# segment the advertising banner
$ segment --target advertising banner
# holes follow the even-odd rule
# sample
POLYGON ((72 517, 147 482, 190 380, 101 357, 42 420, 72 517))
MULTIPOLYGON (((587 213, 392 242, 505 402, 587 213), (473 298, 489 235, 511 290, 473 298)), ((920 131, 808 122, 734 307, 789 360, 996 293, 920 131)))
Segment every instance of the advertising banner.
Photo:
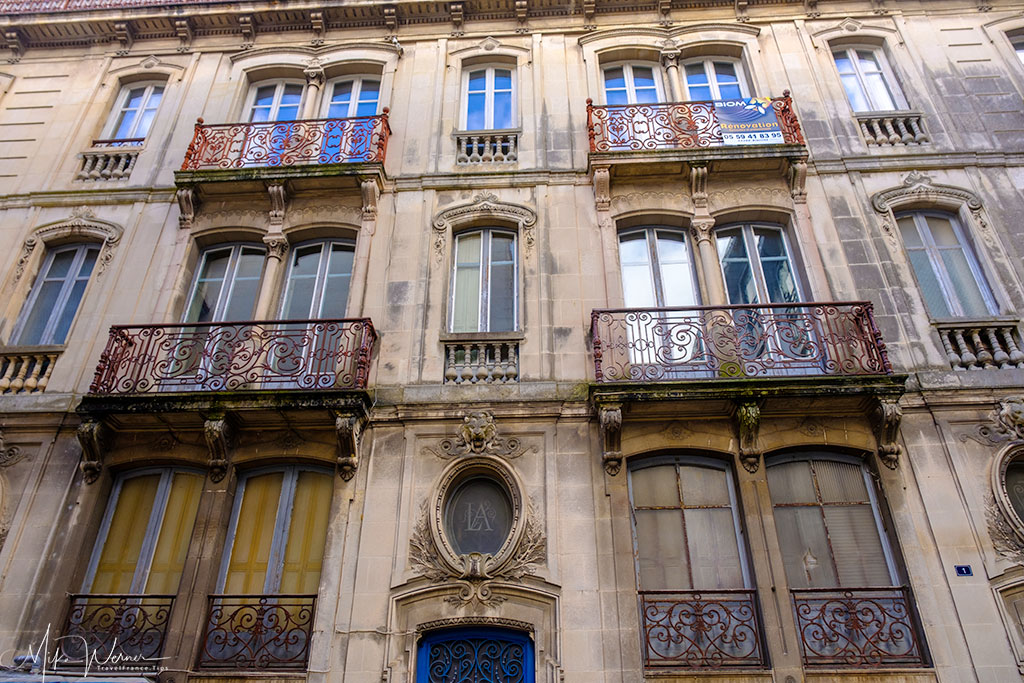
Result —
POLYGON ((723 145, 749 145, 784 144, 784 139, 770 98, 747 98, 742 99, 715 101, 714 105, 723 138, 723 145))

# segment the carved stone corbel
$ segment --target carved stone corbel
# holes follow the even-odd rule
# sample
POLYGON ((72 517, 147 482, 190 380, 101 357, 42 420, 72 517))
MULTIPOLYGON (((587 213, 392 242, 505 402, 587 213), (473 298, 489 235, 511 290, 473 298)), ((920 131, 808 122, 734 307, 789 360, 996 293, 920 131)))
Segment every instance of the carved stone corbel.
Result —
POLYGON ((715 225, 715 219, 710 217, 704 218, 695 218, 691 221, 690 230, 692 239, 698 244, 703 241, 712 241, 713 233, 715 225))
POLYGON ((131 26, 128 22, 116 22, 114 25, 115 36, 121 46, 116 52, 117 55, 122 56, 127 55, 131 48, 134 40, 134 35, 131 26))
POLYGON ((749 400, 738 403, 735 415, 739 438, 739 455, 742 465, 748 472, 755 473, 759 469, 762 453, 757 444, 760 422, 760 408, 755 401, 749 400))
POLYGON ((187 19, 179 19, 174 21, 175 33, 179 40, 179 44, 176 50, 183 53, 188 52, 190 48, 194 36, 190 21, 187 19))
POLYGON ((335 412, 335 424, 338 446, 337 462, 340 476, 346 481, 350 481, 353 477, 358 466, 359 440, 366 416, 342 412, 335 412))
POLYGON ((282 233, 275 233, 269 234, 263 237, 263 242, 267 248, 267 256, 283 262, 289 248, 289 243, 282 233))
POLYGON ((596 207, 598 211, 606 211, 610 209, 611 200, 610 193, 610 166, 599 166, 594 168, 593 173, 593 179, 596 207))
POLYGON ((204 435, 209 454, 209 460, 210 480, 215 483, 220 482, 226 476, 230 463, 230 451, 236 431, 233 424, 227 415, 208 417, 204 423, 204 435))
POLYGON ((248 49, 253 46, 255 38, 255 24, 251 15, 240 15, 238 18, 238 25, 243 38, 242 49, 248 49))
POLYGON ((672 0, 658 0, 658 8, 660 16, 659 25, 663 27, 668 27, 672 25, 671 12, 672 0))
POLYGON ((199 204, 198 196, 193 186, 179 188, 176 193, 176 197, 179 208, 179 228, 184 229, 190 229, 193 227, 195 215, 199 204))
POLYGON ((453 37, 461 37, 464 33, 464 6, 462 2, 453 2, 449 4, 450 18, 453 25, 453 29, 450 35, 453 37))
POLYGON ((691 196, 693 204, 695 208, 707 208, 708 204, 707 184, 708 170, 706 163, 694 163, 690 165, 691 196))
POLYGON ((749 21, 748 8, 749 0, 735 0, 735 6, 736 22, 745 23, 749 21))
POLYGON ((318 11, 310 12, 310 18, 311 28, 314 36, 310 43, 314 46, 319 46, 324 44, 324 37, 326 28, 323 16, 323 12, 318 11))
POLYGON ((266 187, 271 203, 271 209, 269 212, 269 221, 271 226, 282 226, 284 221, 289 195, 285 181, 281 180, 274 180, 266 183, 266 187))
POLYGON ((391 34, 394 34, 397 29, 397 11, 395 6, 388 6, 383 8, 383 13, 385 26, 391 34))
MULTIPOLYGON (((361 179, 362 217, 363 221, 371 222, 376 220, 377 214, 377 208, 380 190, 376 179, 372 178, 361 179)), ((372 234, 372 227, 369 233, 372 234)))
POLYGON ((807 198, 806 187, 806 179, 808 163, 806 158, 798 158, 800 159, 790 160, 787 169, 787 179, 791 195, 795 203, 806 203, 807 198))
POLYGON ((4 40, 6 48, 11 51, 11 56, 6 60, 10 63, 16 63, 20 61, 25 51, 24 44, 18 31, 12 28, 4 31, 4 40))
POLYGON ((85 484, 92 484, 98 479, 102 469, 103 454, 109 446, 110 436, 109 429, 100 421, 96 419, 88 419, 78 426, 76 435, 82 450, 83 456, 79 471, 83 473, 85 484))
POLYGON ((621 468, 623 458, 621 450, 621 442, 622 420, 621 404, 611 403, 599 406, 599 422, 602 439, 602 463, 605 470, 609 475, 614 476, 618 474, 621 468))
POLYGON ((528 0, 515 0, 515 11, 518 24, 515 30, 515 33, 520 34, 525 34, 530 32, 526 24, 528 15, 528 0))
POLYGON ((309 59, 306 66, 303 71, 304 76, 308 85, 314 86, 318 88, 322 88, 326 79, 323 67, 319 59, 314 57, 309 59))
POLYGON ((582 9, 584 17, 584 30, 591 31, 596 30, 597 27, 595 19, 596 7, 596 0, 582 0, 582 9))
POLYGON ((902 415, 902 411, 896 398, 879 398, 872 417, 877 443, 877 454, 880 461, 891 470, 897 468, 902 448, 898 441, 898 434, 902 415))
POLYGON ((821 13, 818 7, 818 0, 804 0, 804 12, 808 18, 815 18, 819 17, 821 13))

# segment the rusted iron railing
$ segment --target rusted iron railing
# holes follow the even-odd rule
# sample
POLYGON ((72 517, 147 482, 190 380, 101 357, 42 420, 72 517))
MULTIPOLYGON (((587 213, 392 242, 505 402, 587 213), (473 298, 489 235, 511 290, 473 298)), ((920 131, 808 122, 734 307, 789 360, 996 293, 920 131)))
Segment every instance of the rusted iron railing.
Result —
POLYGON ((188 148, 181 170, 186 171, 351 163, 377 162, 383 163, 390 131, 387 107, 381 115, 335 119, 316 119, 280 122, 212 124, 204 124, 202 118, 198 119, 192 140, 188 148))
POLYGON ((640 382, 785 376, 874 375, 893 373, 869 302, 813 302, 807 303, 707 307, 593 310, 591 331, 597 382, 640 382))
POLYGON ((184 5, 215 4, 226 0, 8 0, 0 2, 0 13, 15 14, 80 11, 85 10, 124 9, 142 7, 184 5))
POLYGON ((282 595, 211 595, 205 635, 199 657, 199 667, 206 669, 261 670, 306 670, 315 611, 316 595, 282 595))
POLYGON ((761 630, 754 590, 728 590, 706 591, 687 590, 683 591, 641 591, 640 597, 645 653, 645 666, 654 667, 659 666, 709 668, 741 666, 748 667, 760 667, 764 665, 761 630))
POLYGON ((263 389, 362 389, 366 387, 370 358, 376 335, 371 320, 363 318, 301 321, 263 321, 195 324, 116 326, 111 328, 108 343, 100 358, 90 390, 91 394, 139 394, 164 391, 205 391, 263 389))
MULTIPOLYGON (((587 99, 587 124, 591 152, 622 152, 673 149, 697 149, 723 146, 724 142, 714 102, 708 101, 623 105, 595 105, 587 99)), ((804 139, 799 122, 793 110, 788 90, 782 97, 772 98, 771 102, 785 144, 804 144, 804 139)))
POLYGON ((163 648, 174 599, 174 595, 84 594, 70 595, 70 609, 62 637, 58 641, 61 663, 64 667, 88 666, 93 668, 108 663, 143 668, 148 664, 155 666, 158 662, 163 648))
POLYGON ((918 624, 905 587, 880 588, 793 589, 792 592, 804 661, 807 665, 864 667, 923 666, 925 662, 920 641, 918 624))

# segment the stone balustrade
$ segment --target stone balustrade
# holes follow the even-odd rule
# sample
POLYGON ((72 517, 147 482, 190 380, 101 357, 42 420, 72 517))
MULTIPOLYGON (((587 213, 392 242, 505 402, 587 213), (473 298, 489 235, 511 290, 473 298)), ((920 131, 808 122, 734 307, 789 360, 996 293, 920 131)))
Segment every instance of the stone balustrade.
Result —
POLYGON ((861 131, 868 146, 891 146, 929 143, 930 140, 923 126, 921 114, 916 112, 888 112, 880 113, 857 114, 856 119, 861 131))
POLYGON ((131 139, 120 141, 94 141, 94 148, 81 154, 82 165, 75 179, 82 181, 98 181, 127 179, 135 166, 143 139, 131 139))
POLYGON ((455 134, 457 146, 457 163, 466 164, 508 163, 517 161, 519 130, 493 130, 487 131, 460 132, 455 134))
POLYGON ((519 376, 518 353, 518 341, 486 341, 475 340, 460 342, 445 342, 445 384, 505 384, 518 382, 519 376))
POLYGON ((0 352, 0 394, 41 393, 46 389, 55 363, 62 351, 64 346, 55 347, 30 347, 9 349, 0 352))
POLYGON ((948 360, 952 368, 957 371, 992 369, 1024 368, 1024 353, 1021 349, 1021 339, 1017 320, 990 320, 992 321, 943 323, 936 325, 948 360))

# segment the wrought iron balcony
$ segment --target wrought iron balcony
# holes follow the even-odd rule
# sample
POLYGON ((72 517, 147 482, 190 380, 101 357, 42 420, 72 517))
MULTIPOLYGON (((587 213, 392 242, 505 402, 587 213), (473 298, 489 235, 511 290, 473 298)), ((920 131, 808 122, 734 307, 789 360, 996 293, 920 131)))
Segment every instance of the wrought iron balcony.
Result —
POLYGON ((806 303, 707 307, 593 310, 591 332, 597 382, 645 382, 784 377, 880 375, 892 374, 885 347, 874 321, 870 302, 818 302, 806 303))
POLYGON ((659 666, 709 668, 741 666, 761 668, 764 664, 761 630, 754 590, 735 590, 703 591, 688 590, 684 591, 642 591, 640 595, 645 649, 645 667, 659 666))
POLYGON ((90 390, 91 394, 140 394, 177 391, 182 392, 229 391, 258 389, 295 390, 360 389, 366 388, 370 358, 376 335, 371 320, 355 319, 293 321, 249 321, 225 323, 125 326, 113 326, 105 349, 100 358, 90 390))
POLYGON ((140 7, 165 6, 169 4, 180 5, 190 5, 211 4, 224 0, 174 0, 173 4, 166 0, 8 0, 0 2, 0 13, 18 14, 54 12, 68 12, 86 10, 109 9, 124 9, 140 7))
POLYGON ((308 165, 363 163, 383 163, 389 135, 388 108, 384 108, 383 113, 375 116, 331 119, 315 119, 283 122, 207 124, 198 118, 193 138, 188 148, 181 171, 200 171, 308 165))
POLYGON ((920 643, 918 624, 905 587, 879 588, 796 589, 792 591, 804 663, 808 665, 854 667, 923 666, 925 662, 920 643))
POLYGON ((143 669, 155 668, 161 656, 174 599, 172 595, 84 594, 70 595, 70 610, 59 646, 62 666, 72 668, 79 666, 95 668, 104 664, 143 669))
POLYGON ((316 595, 283 595, 212 595, 210 599, 206 630, 199 656, 199 666, 205 669, 260 670, 306 670, 315 611, 316 595))
MULTIPOLYGON (((587 123, 591 152, 635 152, 665 150, 696 150, 726 146, 715 102, 707 101, 622 105, 595 105, 587 99, 587 123)), ((793 110, 790 96, 787 90, 782 97, 771 98, 771 105, 776 117, 783 144, 801 145, 805 143, 799 122, 793 110)), ((780 144, 768 140, 765 144, 780 144)))

